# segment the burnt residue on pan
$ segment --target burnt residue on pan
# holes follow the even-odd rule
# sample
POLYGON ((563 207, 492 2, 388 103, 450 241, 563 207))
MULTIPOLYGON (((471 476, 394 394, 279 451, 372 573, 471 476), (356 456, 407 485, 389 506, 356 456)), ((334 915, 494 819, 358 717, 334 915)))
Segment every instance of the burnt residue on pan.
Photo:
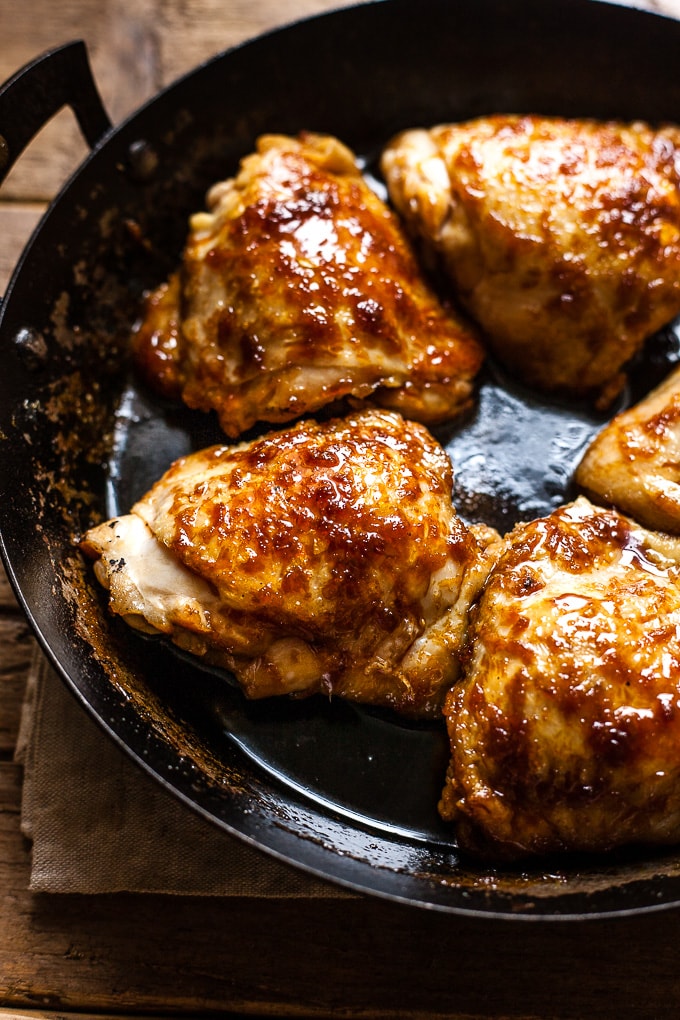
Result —
MULTIPOLYGON (((516 869, 463 859, 436 807, 448 755, 444 727, 410 725, 366 709, 318 699, 275 704, 249 704, 225 677, 200 670, 161 644, 146 641, 109 616, 103 595, 77 549, 77 539, 88 526, 128 507, 178 455, 221 438, 212 419, 170 407, 140 388, 129 367, 129 338, 144 292, 162 281, 179 260, 189 214, 200 207, 211 182, 231 174, 260 133, 317 130, 336 134, 372 164, 375 153, 399 129, 491 112, 555 112, 572 115, 672 118, 680 107, 680 81, 676 72, 680 25, 589 0, 522 0, 521 17, 516 0, 434 0, 426 13, 406 0, 389 0, 314 19, 215 59, 153 101, 103 141, 52 206, 26 252, 0 311, 3 372, 0 378, 0 527, 4 556, 20 599, 54 667, 92 715, 149 773, 217 825, 296 865, 356 889, 438 909, 514 917, 578 917, 656 908, 680 900, 680 859, 677 853, 634 851, 603 858, 559 860, 516 869)), ((475 406, 467 418, 437 432, 454 463, 456 507, 467 520, 484 520, 506 531, 518 519, 540 515, 570 496, 572 470, 590 436, 603 422, 587 408, 536 400, 489 364, 475 406)), ((652 341, 634 372, 624 403, 642 394, 677 360, 678 336, 672 328, 652 341)))

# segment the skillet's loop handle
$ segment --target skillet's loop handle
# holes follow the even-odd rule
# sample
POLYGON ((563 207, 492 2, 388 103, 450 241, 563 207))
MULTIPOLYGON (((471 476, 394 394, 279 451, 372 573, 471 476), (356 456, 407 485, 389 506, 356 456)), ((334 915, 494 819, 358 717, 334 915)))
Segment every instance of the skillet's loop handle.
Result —
POLYGON ((85 43, 78 40, 47 52, 22 68, 0 87, 0 184, 3 180, 25 147, 50 118, 64 106, 71 106, 86 142, 92 147, 110 130, 112 124, 104 107, 92 73, 85 43))

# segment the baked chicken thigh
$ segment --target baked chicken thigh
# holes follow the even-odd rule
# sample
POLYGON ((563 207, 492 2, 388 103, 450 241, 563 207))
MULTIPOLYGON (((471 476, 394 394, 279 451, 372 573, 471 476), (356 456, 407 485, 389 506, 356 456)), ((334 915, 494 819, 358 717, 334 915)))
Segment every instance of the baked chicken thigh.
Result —
POLYGON ((615 506, 646 526, 676 534, 680 532, 680 368, 676 368, 665 380, 637 405, 613 418, 592 441, 577 468, 575 479, 581 489, 599 502, 615 506))
POLYGON ((469 660, 463 678, 447 697, 446 713, 451 744, 451 761, 440 807, 443 818, 455 822, 461 844, 471 850, 508 857, 555 851, 600 851, 631 843, 661 844, 680 841, 680 540, 644 530, 614 510, 600 509, 582 498, 545 518, 516 527, 491 574, 469 627, 469 660))
POLYGON ((388 145, 381 161, 391 200, 431 257, 445 267, 465 308, 483 329, 496 356, 522 381, 541 390, 586 397, 606 407, 621 388, 624 367, 649 336, 680 313, 680 129, 671 125, 657 130, 643 123, 605 123, 534 116, 495 115, 459 124, 403 132, 388 145))
POLYGON ((321 692, 386 707, 412 717, 440 717, 445 691, 458 676, 458 652, 466 630, 468 609, 486 575, 497 535, 484 527, 467 529, 451 505, 452 474, 447 456, 422 425, 407 422, 394 412, 368 410, 323 424, 310 421, 234 447, 218 446, 179 459, 128 514, 92 528, 83 539, 83 549, 94 558, 97 577, 109 589, 111 609, 137 628, 164 634, 205 662, 231 669, 249 698, 321 692))
POLYGON ((191 408, 216 411, 225 434, 235 438, 257 422, 285 422, 348 397, 370 401, 431 425, 457 415, 468 405, 483 353, 472 327, 442 305, 425 279, 396 217, 364 181, 355 156, 334 137, 307 134, 297 138, 270 135, 259 138, 256 151, 242 161, 237 177, 215 185, 207 196, 208 211, 193 215, 180 271, 152 295, 135 338, 136 357, 144 375, 162 394, 182 398, 191 408))

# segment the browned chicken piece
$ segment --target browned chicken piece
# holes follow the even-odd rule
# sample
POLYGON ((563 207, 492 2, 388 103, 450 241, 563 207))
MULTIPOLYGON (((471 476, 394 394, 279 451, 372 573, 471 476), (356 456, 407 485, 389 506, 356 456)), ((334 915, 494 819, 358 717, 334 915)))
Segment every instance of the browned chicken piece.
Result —
POLYGON ((595 438, 588 448, 576 471, 575 480, 584 492, 601 503, 615 506, 646 526, 676 534, 680 532, 680 368, 676 368, 665 381, 634 407, 616 416, 595 438))
POLYGON ((623 124, 529 116, 494 115, 464 123, 403 132, 386 149, 381 162, 391 198, 410 229, 450 276, 465 308, 482 327, 496 356, 522 381, 543 391, 585 397, 607 407, 623 385, 623 368, 648 337, 680 313, 680 129, 672 125, 656 130, 643 123, 623 124))
POLYGON ((392 412, 367 410, 322 425, 309 421, 236 447, 218 446, 188 456, 176 462, 130 513, 89 530, 82 546, 94 558, 98 578, 110 591, 110 608, 134 626, 162 633, 206 662, 231 669, 250 698, 322 692, 390 708, 413 717, 440 717, 445 691, 458 676, 458 651, 466 629, 468 608, 484 580, 497 535, 484 527, 467 529, 451 505, 452 474, 447 455, 424 428, 392 412))
POLYGON ((598 508, 582 497, 545 518, 515 527, 489 579, 469 627, 469 659, 463 678, 448 696, 446 709, 452 756, 440 808, 443 818, 454 822, 463 848, 506 858, 560 851, 602 851, 626 844, 666 844, 680 841, 680 540, 642 529, 617 511, 598 508))
POLYGON ((136 356, 144 376, 165 395, 182 398, 191 408, 216 411, 223 430, 233 438, 258 422, 286 422, 347 397, 373 402, 430 425, 455 417, 468 405, 484 354, 472 326, 443 306, 424 277, 396 216, 366 184, 354 155, 334 137, 307 134, 300 137, 264 136, 258 140, 257 151, 243 160, 237 177, 215 185, 206 198, 209 211, 193 216, 180 271, 151 296, 135 341, 136 356))

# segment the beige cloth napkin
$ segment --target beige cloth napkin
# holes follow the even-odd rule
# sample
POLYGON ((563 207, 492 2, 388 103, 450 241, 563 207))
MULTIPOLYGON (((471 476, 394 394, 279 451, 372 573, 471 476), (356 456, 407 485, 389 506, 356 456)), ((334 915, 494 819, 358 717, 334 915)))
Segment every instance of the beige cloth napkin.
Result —
POLYGON ((355 895, 280 862, 224 833, 179 802, 135 765, 96 725, 37 651, 29 675, 17 748, 17 759, 23 763, 22 831, 32 842, 31 890, 54 893, 111 893, 124 891, 200 895, 269 897, 348 897, 355 895))

